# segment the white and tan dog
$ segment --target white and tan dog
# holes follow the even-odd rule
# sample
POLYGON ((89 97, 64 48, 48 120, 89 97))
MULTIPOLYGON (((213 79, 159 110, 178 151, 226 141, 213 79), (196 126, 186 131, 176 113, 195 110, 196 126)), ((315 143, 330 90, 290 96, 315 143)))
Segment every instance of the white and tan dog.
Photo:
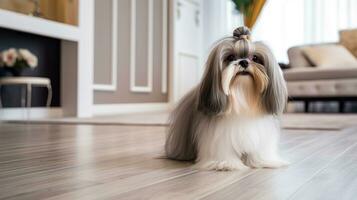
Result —
POLYGON ((257 168, 265 167, 270 168, 278 168, 288 164, 278 156, 278 143, 280 132, 279 116, 284 110, 287 98, 286 85, 278 64, 268 47, 261 43, 253 43, 249 40, 250 30, 245 27, 239 27, 234 32, 232 37, 224 38, 217 42, 210 54, 206 63, 206 71, 200 84, 183 98, 170 117, 170 123, 165 146, 166 156, 171 159, 189 161, 195 161, 197 166, 202 169, 215 170, 234 170, 243 169, 248 167, 257 168))

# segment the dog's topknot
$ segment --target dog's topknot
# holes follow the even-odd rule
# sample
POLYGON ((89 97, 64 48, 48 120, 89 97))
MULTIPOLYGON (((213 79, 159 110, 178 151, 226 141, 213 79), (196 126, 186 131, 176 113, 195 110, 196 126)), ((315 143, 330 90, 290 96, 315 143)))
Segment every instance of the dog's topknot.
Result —
POLYGON ((246 27, 246 26, 243 26, 236 28, 233 33, 233 36, 239 39, 246 38, 244 39, 249 39, 250 37, 250 33, 251 35, 249 28, 246 27))

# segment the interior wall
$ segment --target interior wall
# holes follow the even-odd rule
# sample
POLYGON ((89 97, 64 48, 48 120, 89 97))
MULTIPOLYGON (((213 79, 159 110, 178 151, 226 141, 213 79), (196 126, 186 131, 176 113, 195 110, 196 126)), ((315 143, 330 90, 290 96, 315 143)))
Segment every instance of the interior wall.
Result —
MULTIPOLYGON (((43 18, 61 22, 73 25, 78 25, 78 0, 39 0, 40 6, 40 10, 43 18)), ((29 14, 33 12, 34 8, 34 3, 29 0, 0 0, 0 8, 17 12, 25 14, 29 14)))
POLYGON ((99 84, 111 84, 112 74, 113 73, 112 68, 112 50, 113 44, 112 37, 113 33, 112 26, 112 8, 113 4, 112 0, 103 0, 101 1, 95 1, 95 17, 94 21, 95 25, 95 39, 94 43, 95 47, 94 51, 95 56, 94 61, 94 83, 99 84))
POLYGON ((228 35, 226 31, 227 18, 226 15, 226 9, 227 0, 218 1, 216 0, 205 0, 205 2, 203 5, 203 30, 204 28, 203 35, 203 51, 206 58, 215 42, 221 38, 228 35))
POLYGON ((165 25, 164 14, 164 0, 117 0, 117 5, 113 4, 113 0, 95 0, 95 33, 94 82, 96 89, 94 92, 94 104, 101 104, 140 103, 158 102, 162 103, 168 101, 168 92, 163 90, 163 86, 168 84, 165 78, 168 72, 167 65, 167 44, 164 36, 168 34, 164 29, 167 25, 165 25), (113 8, 118 10, 113 14, 113 8))
POLYGON ((338 31, 342 29, 357 28, 357 11, 357 1, 353 0, 313 0, 315 1, 307 0, 300 1, 294 0, 271 0, 266 3, 253 29, 252 35, 254 40, 258 40, 263 41, 269 45, 277 59, 280 62, 288 63, 287 50, 292 46, 308 44, 332 42, 337 42, 339 38, 338 31))

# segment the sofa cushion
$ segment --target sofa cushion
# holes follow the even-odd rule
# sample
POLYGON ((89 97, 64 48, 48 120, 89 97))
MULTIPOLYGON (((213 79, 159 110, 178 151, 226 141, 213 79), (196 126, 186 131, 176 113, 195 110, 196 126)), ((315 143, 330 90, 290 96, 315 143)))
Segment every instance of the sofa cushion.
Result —
POLYGON ((287 83, 288 93, 290 97, 347 97, 345 96, 356 97, 357 95, 357 79, 333 79, 329 80, 321 80, 299 81, 292 81, 287 83))
POLYGON ((348 30, 342 30, 339 32, 340 38, 340 43, 344 46, 356 57, 357 57, 357 29, 350 29, 348 30))
POLYGON ((308 67, 313 65, 308 61, 303 53, 301 46, 296 46, 288 49, 288 54, 289 64, 291 68, 295 68, 308 67))
POLYGON ((344 46, 337 44, 329 44, 331 45, 312 46, 308 46, 303 48, 303 52, 310 62, 314 64, 316 66, 320 68, 320 67, 329 68, 333 68, 337 66, 356 66, 357 68, 357 60, 344 46))
POLYGON ((284 76, 287 81, 309 80, 330 79, 338 79, 353 78, 357 78, 357 67, 347 66, 335 66, 337 67, 323 68, 300 68, 284 70, 284 76))
POLYGON ((287 53, 288 55, 289 61, 289 65, 293 68, 310 67, 315 65, 309 61, 306 56, 303 52, 303 49, 306 47, 322 46, 326 45, 337 44, 335 43, 325 43, 321 44, 316 44, 306 45, 296 46, 289 48, 287 53))

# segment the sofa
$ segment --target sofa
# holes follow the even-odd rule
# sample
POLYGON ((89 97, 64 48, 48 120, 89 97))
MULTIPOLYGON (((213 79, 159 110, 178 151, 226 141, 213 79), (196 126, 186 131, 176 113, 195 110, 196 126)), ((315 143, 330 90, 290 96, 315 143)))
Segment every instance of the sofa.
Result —
POLYGON ((305 105, 305 112, 309 112, 309 103, 315 101, 335 101, 339 102, 339 112, 344 112, 345 102, 357 100, 357 29, 339 31, 340 41, 336 43, 329 43, 297 46, 291 47, 288 51, 289 65, 289 69, 284 70, 284 76, 287 82, 287 86, 289 95, 289 101, 303 101, 305 105))

